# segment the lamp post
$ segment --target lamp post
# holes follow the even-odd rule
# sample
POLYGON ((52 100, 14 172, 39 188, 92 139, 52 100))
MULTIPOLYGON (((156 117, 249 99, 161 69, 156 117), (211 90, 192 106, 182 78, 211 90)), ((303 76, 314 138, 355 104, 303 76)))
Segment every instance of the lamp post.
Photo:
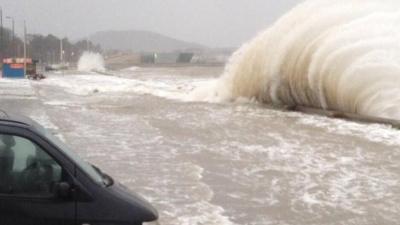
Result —
POLYGON ((60 63, 62 66, 64 59, 64 55, 63 42, 63 38, 60 38, 60 63))
POLYGON ((26 22, 24 19, 24 75, 27 76, 27 45, 26 47, 27 43, 27 31, 26 22))
POLYGON ((0 48, 2 51, 3 43, 3 12, 1 6, 0 8, 0 48))
POLYGON ((7 16, 6 19, 10 19, 12 22, 12 43, 14 46, 15 50, 14 54, 15 52, 15 58, 17 53, 16 52, 15 37, 15 21, 13 17, 9 16, 7 16))

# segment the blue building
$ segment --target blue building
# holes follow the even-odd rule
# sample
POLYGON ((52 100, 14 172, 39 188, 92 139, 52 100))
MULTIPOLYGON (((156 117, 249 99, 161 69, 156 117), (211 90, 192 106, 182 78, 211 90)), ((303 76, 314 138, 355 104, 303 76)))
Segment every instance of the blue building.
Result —
MULTIPOLYGON (((24 64, 25 60, 24 58, 5 58, 7 59, 3 59, 2 73, 2 77, 7 78, 25 78, 24 64)), ((35 70, 36 72, 36 66, 32 59, 28 58, 26 60, 27 69, 27 73, 29 71, 35 70)))

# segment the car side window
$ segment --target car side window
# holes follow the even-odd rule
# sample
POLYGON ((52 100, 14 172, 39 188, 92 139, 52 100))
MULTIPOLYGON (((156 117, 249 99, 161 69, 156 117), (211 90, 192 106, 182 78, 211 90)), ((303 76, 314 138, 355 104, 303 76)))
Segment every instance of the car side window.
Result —
POLYGON ((49 155, 41 148, 31 141, 25 138, 17 136, 0 134, 0 194, 42 197, 49 197, 53 195, 53 190, 55 185, 63 180, 62 177, 63 172, 61 166, 49 155))

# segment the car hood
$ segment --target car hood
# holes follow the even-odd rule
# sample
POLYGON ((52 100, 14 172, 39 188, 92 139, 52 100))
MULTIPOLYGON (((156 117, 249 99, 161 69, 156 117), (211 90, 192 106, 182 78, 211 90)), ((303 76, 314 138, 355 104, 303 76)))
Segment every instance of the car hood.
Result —
POLYGON ((122 201, 124 201, 132 208, 132 212, 136 213, 135 214, 135 219, 142 221, 152 221, 157 220, 159 215, 158 214, 157 210, 145 199, 139 195, 134 192, 130 190, 125 186, 119 183, 116 183, 110 187, 109 188, 114 192, 118 194, 122 201))

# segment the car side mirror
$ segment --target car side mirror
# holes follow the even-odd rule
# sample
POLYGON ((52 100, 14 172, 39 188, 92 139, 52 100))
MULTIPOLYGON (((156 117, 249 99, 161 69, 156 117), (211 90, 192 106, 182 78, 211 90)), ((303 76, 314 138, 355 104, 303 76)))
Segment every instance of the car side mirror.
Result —
POLYGON ((65 182, 60 182, 55 185, 55 196, 56 198, 65 199, 69 198, 71 195, 71 185, 69 183, 65 182))

